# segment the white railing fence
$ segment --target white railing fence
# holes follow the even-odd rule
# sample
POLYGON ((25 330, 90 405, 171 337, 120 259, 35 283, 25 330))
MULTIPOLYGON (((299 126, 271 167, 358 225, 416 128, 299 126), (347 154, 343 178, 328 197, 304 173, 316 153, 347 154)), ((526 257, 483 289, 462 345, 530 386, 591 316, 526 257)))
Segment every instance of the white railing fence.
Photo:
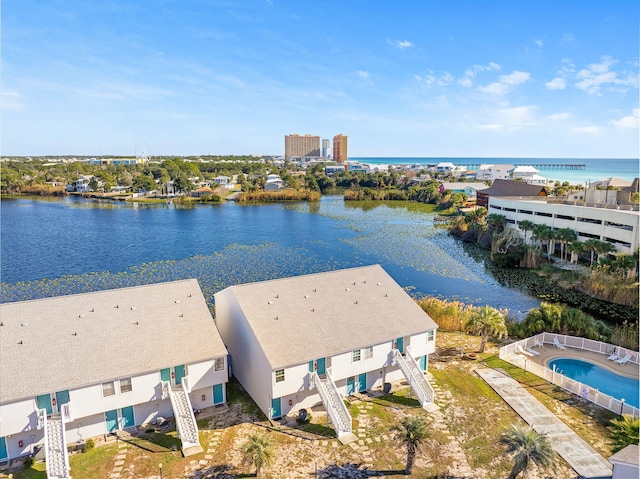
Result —
POLYGON ((510 344, 500 348, 499 358, 504 360, 536 375, 560 387, 604 408, 621 415, 629 415, 637 419, 640 415, 640 409, 626 403, 623 398, 616 398, 603 393, 597 389, 569 378, 557 371, 549 369, 530 360, 519 352, 519 349, 535 348, 544 344, 554 345, 554 338, 563 346, 595 352, 608 356, 614 354, 621 357, 631 354, 630 363, 637 364, 640 360, 640 356, 638 352, 599 341, 576 337, 545 332, 510 344))

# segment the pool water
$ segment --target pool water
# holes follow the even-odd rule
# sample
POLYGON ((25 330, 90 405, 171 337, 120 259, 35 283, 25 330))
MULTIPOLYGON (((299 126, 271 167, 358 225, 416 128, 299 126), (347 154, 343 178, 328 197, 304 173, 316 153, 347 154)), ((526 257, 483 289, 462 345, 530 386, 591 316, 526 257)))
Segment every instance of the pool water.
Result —
POLYGON ((626 403, 639 408, 639 388, 640 384, 638 380, 620 376, 600 366, 581 360, 565 358, 559 358, 549 362, 547 368, 552 369, 555 364, 556 371, 570 378, 597 389, 601 392, 617 399, 624 398, 626 403))

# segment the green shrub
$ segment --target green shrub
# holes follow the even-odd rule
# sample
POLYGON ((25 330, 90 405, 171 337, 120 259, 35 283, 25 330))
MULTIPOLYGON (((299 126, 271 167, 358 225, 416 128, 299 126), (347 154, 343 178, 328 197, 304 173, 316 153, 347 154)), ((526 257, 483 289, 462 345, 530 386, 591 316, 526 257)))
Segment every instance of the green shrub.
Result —
POLYGON ((84 452, 88 451, 94 448, 95 446, 95 441, 92 439, 87 439, 84 446, 84 452))
POLYGON ((23 465, 25 468, 29 468, 34 464, 34 460, 33 457, 29 456, 23 461, 23 465))

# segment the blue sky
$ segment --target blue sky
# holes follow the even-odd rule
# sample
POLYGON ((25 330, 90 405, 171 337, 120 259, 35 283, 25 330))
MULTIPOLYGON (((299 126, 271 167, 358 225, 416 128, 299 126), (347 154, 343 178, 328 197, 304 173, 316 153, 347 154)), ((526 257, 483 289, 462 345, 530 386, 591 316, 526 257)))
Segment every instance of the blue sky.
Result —
POLYGON ((639 157, 638 64, 640 3, 635 0, 481 0, 333 1, 225 0, 2 0, 2 155, 133 155, 137 144, 147 143, 153 155, 256 154, 284 154, 284 134, 311 134, 331 139, 338 132, 349 136, 349 156, 464 157, 639 157))

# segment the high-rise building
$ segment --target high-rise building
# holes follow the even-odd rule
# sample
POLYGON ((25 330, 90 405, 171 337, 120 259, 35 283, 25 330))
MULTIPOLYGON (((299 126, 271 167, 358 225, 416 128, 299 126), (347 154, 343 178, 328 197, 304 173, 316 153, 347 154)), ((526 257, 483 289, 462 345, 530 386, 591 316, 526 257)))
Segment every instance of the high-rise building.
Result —
POLYGON ((308 134, 301 136, 297 134, 285 135, 285 161, 289 160, 292 157, 320 157, 320 137, 308 134))
POLYGON ((328 139, 322 139, 322 157, 328 157, 329 155, 330 140, 328 139))
POLYGON ((339 162, 344 162, 348 161, 348 137, 341 134, 339 134, 333 137, 333 159, 339 162))

